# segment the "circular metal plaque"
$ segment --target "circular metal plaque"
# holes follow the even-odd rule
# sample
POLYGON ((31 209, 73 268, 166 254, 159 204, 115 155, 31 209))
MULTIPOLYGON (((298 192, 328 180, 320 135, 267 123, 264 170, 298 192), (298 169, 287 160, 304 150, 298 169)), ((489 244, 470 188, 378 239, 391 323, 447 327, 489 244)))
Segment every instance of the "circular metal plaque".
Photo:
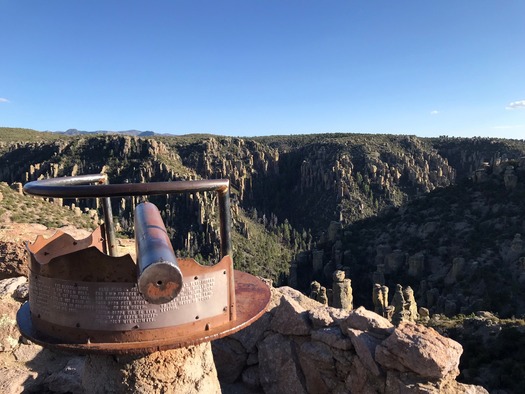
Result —
POLYGON ((107 354, 144 354, 164 350, 190 346, 224 337, 232 334, 248 326, 259 318, 265 312, 271 296, 270 288, 255 276, 239 271, 234 271, 236 314, 235 319, 225 322, 214 317, 198 319, 194 322, 172 327, 168 327, 153 329, 137 329, 126 331, 118 331, 88 330, 94 340, 98 338, 107 338, 106 342, 102 341, 79 340, 73 335, 69 335, 74 328, 54 324, 50 327, 45 327, 47 332, 56 332, 57 336, 52 337, 42 333, 38 326, 37 317, 31 315, 31 310, 29 302, 25 303, 17 314, 17 322, 22 335, 30 340, 43 346, 65 351, 80 353, 107 354))

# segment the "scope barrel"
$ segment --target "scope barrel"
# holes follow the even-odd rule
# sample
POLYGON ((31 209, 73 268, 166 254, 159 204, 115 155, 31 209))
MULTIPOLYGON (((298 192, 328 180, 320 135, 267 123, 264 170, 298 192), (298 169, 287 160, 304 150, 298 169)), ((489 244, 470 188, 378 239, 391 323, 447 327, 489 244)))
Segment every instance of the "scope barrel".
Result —
POLYGON ((183 276, 178 264, 160 212, 154 204, 145 201, 135 207, 135 234, 138 277, 138 289, 146 301, 155 304, 162 304, 173 300, 181 291, 183 284, 183 276))

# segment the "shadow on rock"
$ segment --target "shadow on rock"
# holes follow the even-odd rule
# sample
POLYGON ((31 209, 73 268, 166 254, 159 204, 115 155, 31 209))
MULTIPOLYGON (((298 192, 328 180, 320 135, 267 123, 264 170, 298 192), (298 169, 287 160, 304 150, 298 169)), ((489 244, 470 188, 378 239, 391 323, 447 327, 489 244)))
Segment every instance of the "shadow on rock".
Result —
POLYGON ((82 377, 84 366, 84 356, 72 355, 53 351, 46 349, 42 349, 31 359, 25 362, 30 373, 25 380, 22 385, 24 393, 83 393, 82 381, 82 377))

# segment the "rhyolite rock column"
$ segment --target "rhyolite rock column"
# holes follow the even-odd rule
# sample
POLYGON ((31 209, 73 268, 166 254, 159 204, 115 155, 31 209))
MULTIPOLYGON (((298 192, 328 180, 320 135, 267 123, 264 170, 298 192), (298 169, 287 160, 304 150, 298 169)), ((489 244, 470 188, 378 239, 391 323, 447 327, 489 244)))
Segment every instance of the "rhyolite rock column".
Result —
POLYGON ((353 297, 351 285, 351 280, 345 278, 345 272, 341 270, 336 270, 333 274, 333 283, 332 287, 333 293, 333 307, 342 309, 347 310, 353 310, 353 297))
POLYGON ((311 289, 309 297, 312 299, 317 300, 317 298, 318 298, 321 286, 319 282, 315 281, 312 281, 310 285, 310 289, 311 289))
POLYGON ((393 307, 394 305, 394 310, 392 318, 392 321, 397 327, 401 322, 408 321, 408 314, 406 310, 405 300, 404 298, 403 289, 401 285, 397 283, 395 292, 392 301, 393 307))
POLYGON ((377 283, 375 283, 373 289, 372 297, 373 299, 374 308, 374 312, 384 317, 384 308, 383 295, 381 291, 381 285, 377 283))
POLYGON ((221 391, 213 358, 210 343, 206 342, 195 346, 157 352, 146 355, 125 355, 121 356, 91 355, 86 356, 82 384, 86 393, 96 394, 109 393, 127 393, 160 394, 183 393, 187 394, 198 393, 220 393, 221 391))
POLYGON ((309 297, 312 299, 317 301, 321 303, 321 304, 328 305, 329 299, 327 292, 327 289, 323 286, 321 286, 319 282, 315 281, 311 282, 310 287, 311 291, 309 297))
POLYGON ((419 316, 417 304, 415 298, 413 289, 409 286, 408 286, 403 290, 403 294, 405 301, 405 308, 408 313, 408 320, 412 322, 416 322, 419 318, 419 316))
POLYGON ((328 305, 328 299, 327 290, 325 287, 321 286, 318 298, 317 299, 318 302, 324 305, 328 305))

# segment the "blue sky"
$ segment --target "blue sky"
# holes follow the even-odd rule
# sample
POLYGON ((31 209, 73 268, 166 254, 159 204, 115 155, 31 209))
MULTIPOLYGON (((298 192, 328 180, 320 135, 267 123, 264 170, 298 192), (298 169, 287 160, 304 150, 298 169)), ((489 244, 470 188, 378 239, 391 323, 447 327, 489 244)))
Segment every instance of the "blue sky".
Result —
POLYGON ((494 136, 525 139, 525 2, 521 0, 360 1, 256 0, 167 1, 59 0, 48 1, 0 0, 0 126, 23 127, 52 131, 74 128, 85 130, 151 130, 162 133, 184 134, 197 132, 239 136, 340 132, 415 134, 421 136, 494 136))

